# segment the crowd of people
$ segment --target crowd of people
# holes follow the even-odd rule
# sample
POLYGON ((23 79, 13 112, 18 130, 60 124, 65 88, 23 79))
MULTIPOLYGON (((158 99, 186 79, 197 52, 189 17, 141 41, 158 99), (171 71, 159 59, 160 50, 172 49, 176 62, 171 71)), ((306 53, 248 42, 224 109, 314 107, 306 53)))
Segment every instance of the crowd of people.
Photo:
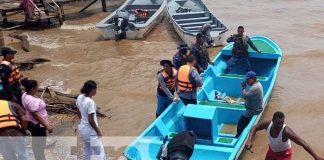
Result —
POLYGON ((36 95, 38 91, 38 83, 34 80, 29 80, 26 78, 22 79, 22 76, 17 66, 13 61, 17 52, 17 51, 11 48, 3 47, 1 52, 3 59, 0 65, 0 119, 1 117, 0 126, 0 151, 5 160, 11 160, 15 159, 24 160, 28 159, 28 155, 25 136, 30 133, 32 137, 32 149, 36 160, 45 160, 45 154, 44 150, 46 145, 46 140, 47 132, 50 133, 54 130, 48 122, 48 114, 46 110, 46 103, 36 95), (22 93, 22 85, 24 89, 22 93))
MULTIPOLYGON (((25 160, 29 159, 29 155, 27 148, 26 136, 32 135, 32 148, 35 160, 45 160, 46 158, 45 150, 46 146, 46 135, 53 132, 53 128, 49 123, 48 118, 49 116, 46 109, 46 104, 43 99, 42 99, 37 96, 38 90, 38 82, 35 80, 30 80, 26 78, 22 79, 22 76, 17 66, 13 61, 17 52, 16 50, 6 47, 2 47, 1 52, 3 59, 0 65, 0 152, 5 160, 25 160)), ((78 96, 76 104, 78 109, 77 112, 81 121, 79 126, 80 136, 83 143, 83 160, 89 160, 95 158, 102 160, 106 159, 103 146, 100 139, 102 135, 98 127, 96 112, 96 106, 92 98, 96 93, 97 83, 91 80, 90 80, 85 82, 81 90, 80 96, 78 96)))
MULTIPOLYGON (((208 67, 208 65, 215 65, 211 60, 207 50, 208 44, 205 37, 208 36, 202 32, 201 32, 196 35, 196 42, 190 47, 184 42, 180 43, 178 50, 173 57, 173 63, 169 60, 161 60, 160 64, 163 68, 158 72, 157 103, 156 118, 174 101, 178 101, 175 92, 185 105, 197 103, 197 91, 202 85, 203 81, 201 76, 208 67)), ((232 52, 232 56, 228 61, 224 72, 227 73, 238 63, 243 62, 246 64, 247 76, 246 80, 242 84, 243 92, 243 96, 246 100, 247 108, 249 112, 240 118, 240 128, 238 128, 238 137, 249 122, 252 116, 261 112, 262 110, 262 103, 263 89, 261 83, 257 82, 256 78, 256 74, 252 69, 250 65, 248 50, 249 46, 259 53, 261 52, 252 42, 249 37, 244 35, 244 27, 239 25, 237 34, 233 35, 227 39, 227 42, 234 42, 232 52), (246 83, 252 86, 249 92, 246 89, 246 83), (259 111, 253 111, 255 107, 259 111), (259 94, 256 96, 253 94, 259 94)))

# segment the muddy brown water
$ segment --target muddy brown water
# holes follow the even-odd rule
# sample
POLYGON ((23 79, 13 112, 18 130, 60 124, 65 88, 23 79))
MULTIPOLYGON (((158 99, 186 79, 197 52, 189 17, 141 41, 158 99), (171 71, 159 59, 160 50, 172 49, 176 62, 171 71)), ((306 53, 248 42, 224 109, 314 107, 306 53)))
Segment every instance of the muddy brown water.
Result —
MULTIPOLYGON (((175 51, 180 39, 165 19, 143 40, 103 41, 99 31, 93 27, 96 22, 107 16, 107 13, 101 13, 99 3, 82 14, 74 14, 86 3, 74 3, 65 7, 67 14, 67 20, 61 28, 56 28, 39 31, 24 31, 29 35, 32 46, 32 52, 19 54, 17 59, 36 57, 51 58, 52 62, 40 65, 24 74, 40 81, 48 79, 63 80, 66 87, 77 93, 83 82, 89 79, 96 80, 99 84, 98 93, 94 98, 101 110, 112 115, 112 119, 100 119, 100 127, 104 135, 111 136, 135 136, 142 132, 154 119, 156 106, 156 73, 159 68, 159 60, 164 59, 170 59, 175 51)), ((283 50, 284 56, 276 84, 267 108, 262 119, 269 119, 276 110, 285 111, 287 124, 310 144, 318 154, 324 156, 324 128, 324 110, 323 106, 324 74, 324 4, 322 0, 302 1, 295 0, 283 1, 260 0, 246 1, 235 0, 231 1, 205 1, 208 7, 230 28, 228 35, 235 32, 237 25, 245 26, 247 35, 259 34, 267 35, 279 44, 283 50)), ((260 132, 255 139, 253 149, 254 153, 244 152, 242 156, 243 160, 262 160, 267 150, 267 140, 264 132, 260 132)), ((76 124, 62 123, 57 128, 56 135, 75 135, 74 130, 76 124)), ((313 159, 299 146, 293 144, 294 154, 293 159, 300 160, 313 159)), ((112 11, 122 4, 122 1, 110 1, 108 10, 112 11)), ((219 49, 210 50, 211 57, 214 57, 219 49)), ((18 47, 18 43, 12 43, 13 46, 18 47)))

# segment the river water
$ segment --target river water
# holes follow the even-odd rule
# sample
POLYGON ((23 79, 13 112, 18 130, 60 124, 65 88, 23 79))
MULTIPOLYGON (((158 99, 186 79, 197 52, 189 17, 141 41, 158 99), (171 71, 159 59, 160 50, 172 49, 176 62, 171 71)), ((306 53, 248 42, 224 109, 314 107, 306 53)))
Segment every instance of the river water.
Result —
MULTIPOLYGON (((104 135, 111 136, 135 136, 142 132, 155 118, 156 100, 156 73, 159 68, 159 60, 164 59, 171 59, 176 49, 180 39, 165 19, 143 40, 103 41, 99 31, 93 27, 96 22, 107 16, 107 12, 102 14, 99 3, 84 13, 80 14, 75 13, 87 3, 75 3, 66 6, 67 20, 61 28, 48 29, 41 31, 25 31, 29 36, 32 47, 32 52, 27 54, 19 54, 17 59, 22 58, 41 57, 50 59, 52 62, 40 65, 24 74, 40 81, 48 79, 60 80, 64 81, 64 86, 77 94, 84 81, 92 79, 98 82, 99 86, 97 94, 94 98, 101 110, 112 115, 110 119, 100 119, 100 126, 104 135)), ((248 35, 260 34, 269 36, 282 47, 284 55, 277 82, 266 110, 262 119, 269 119, 275 111, 280 110, 286 114, 286 124, 302 137, 320 154, 324 157, 324 128, 324 111, 323 107, 324 101, 324 62, 324 4, 322 0, 303 1, 295 0, 254 0, 246 1, 234 0, 228 1, 216 0, 210 1, 204 0, 208 7, 230 28, 228 35, 235 33, 237 25, 243 25, 248 35)), ((267 149, 267 141, 264 132, 256 136, 253 149, 254 153, 244 152, 242 156, 243 160, 258 160, 263 159, 267 149)), ((294 144, 294 159, 299 160, 313 159, 300 147, 294 144)), ((76 125, 65 123, 63 127, 58 127, 56 134, 67 135, 74 135, 73 131, 66 128, 76 125)), ((109 1, 109 11, 112 11, 122 4, 122 0, 109 1)), ((219 49, 215 48, 209 51, 213 58, 219 49)))

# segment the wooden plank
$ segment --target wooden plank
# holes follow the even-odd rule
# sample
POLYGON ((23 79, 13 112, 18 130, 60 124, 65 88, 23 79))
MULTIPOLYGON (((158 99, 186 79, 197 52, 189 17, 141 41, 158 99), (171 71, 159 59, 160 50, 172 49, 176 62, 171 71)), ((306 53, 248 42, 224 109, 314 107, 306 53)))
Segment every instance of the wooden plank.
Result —
POLYGON ((10 12, 24 10, 20 7, 20 3, 1 3, 0 6, 0 11, 3 12, 3 11, 6 12, 10 12))

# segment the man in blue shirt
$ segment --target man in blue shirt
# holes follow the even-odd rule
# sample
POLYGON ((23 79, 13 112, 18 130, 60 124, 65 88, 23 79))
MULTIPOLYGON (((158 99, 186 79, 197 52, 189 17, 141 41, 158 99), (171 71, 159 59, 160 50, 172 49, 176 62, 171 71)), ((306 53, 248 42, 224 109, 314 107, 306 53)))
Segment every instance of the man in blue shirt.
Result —
POLYGON ((181 66, 186 64, 187 60, 187 56, 188 46, 185 42, 182 42, 178 48, 179 49, 173 57, 173 62, 175 69, 177 69, 178 70, 181 66))

